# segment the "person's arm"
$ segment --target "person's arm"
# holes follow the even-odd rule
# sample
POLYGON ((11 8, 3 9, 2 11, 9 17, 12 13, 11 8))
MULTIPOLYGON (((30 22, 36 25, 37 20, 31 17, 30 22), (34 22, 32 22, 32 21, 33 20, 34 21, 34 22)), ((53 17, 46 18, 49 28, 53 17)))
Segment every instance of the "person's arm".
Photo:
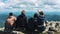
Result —
POLYGON ((6 30, 7 28, 8 30, 8 26, 7 19, 4 24, 6 30))
POLYGON ((46 27, 48 23, 46 19, 45 18, 45 21, 46 27))
POLYGON ((26 26, 28 21, 27 20, 27 16, 25 19, 25 22, 26 26))
POLYGON ((13 29, 17 28, 16 27, 16 22, 17 18, 15 17, 14 16, 14 20, 13 29))
POLYGON ((18 20, 16 19, 18 18, 14 17, 14 21, 18 20))

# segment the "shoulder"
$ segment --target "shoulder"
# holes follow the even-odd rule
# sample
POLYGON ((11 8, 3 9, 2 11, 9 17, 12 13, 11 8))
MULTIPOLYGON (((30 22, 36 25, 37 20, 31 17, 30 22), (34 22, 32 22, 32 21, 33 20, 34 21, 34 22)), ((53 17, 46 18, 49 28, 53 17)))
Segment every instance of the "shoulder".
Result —
POLYGON ((45 19, 45 16, 39 16, 39 19, 45 19))
POLYGON ((18 16, 16 17, 18 18, 22 16, 20 15, 18 16))
POLYGON ((23 17, 27 19, 27 17, 25 16, 23 17))
POLYGON ((11 16, 13 18, 17 18, 15 16, 11 16))
POLYGON ((45 16, 41 16, 40 14, 39 18, 45 18, 45 16))

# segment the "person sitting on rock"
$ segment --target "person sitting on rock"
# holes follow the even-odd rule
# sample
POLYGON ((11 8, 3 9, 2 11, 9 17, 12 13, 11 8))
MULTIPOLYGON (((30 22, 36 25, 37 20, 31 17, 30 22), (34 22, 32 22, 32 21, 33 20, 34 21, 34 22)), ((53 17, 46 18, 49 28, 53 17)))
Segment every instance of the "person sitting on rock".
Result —
POLYGON ((13 27, 16 20, 16 18, 17 17, 13 16, 13 13, 9 13, 9 15, 7 19, 6 18, 5 27, 5 31, 9 30, 7 31, 11 30, 9 31, 13 30, 13 27))

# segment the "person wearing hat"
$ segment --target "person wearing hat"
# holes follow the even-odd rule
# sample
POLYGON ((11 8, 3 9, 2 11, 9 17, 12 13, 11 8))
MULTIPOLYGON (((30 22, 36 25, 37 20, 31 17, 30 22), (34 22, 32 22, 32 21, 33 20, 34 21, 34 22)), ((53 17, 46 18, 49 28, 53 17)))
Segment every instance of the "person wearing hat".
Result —
POLYGON ((45 22, 45 17, 43 11, 40 11, 39 13, 39 17, 37 27, 38 32, 41 33, 45 30, 44 24, 45 22))

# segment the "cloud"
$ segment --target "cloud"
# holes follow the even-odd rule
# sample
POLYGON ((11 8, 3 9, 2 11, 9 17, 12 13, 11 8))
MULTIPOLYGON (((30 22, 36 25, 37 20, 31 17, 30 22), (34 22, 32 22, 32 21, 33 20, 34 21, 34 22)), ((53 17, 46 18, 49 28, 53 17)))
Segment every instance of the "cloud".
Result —
POLYGON ((0 9, 2 10, 7 9, 12 11, 13 10, 19 10, 17 9, 22 10, 22 9, 29 10, 34 10, 35 11, 40 9, 44 11, 56 11, 56 10, 60 11, 59 8, 60 10, 60 0, 2 0, 4 1, 0 0, 0 9))
POLYGON ((5 3, 1 2, 0 3, 0 8, 4 7, 5 5, 5 3))

